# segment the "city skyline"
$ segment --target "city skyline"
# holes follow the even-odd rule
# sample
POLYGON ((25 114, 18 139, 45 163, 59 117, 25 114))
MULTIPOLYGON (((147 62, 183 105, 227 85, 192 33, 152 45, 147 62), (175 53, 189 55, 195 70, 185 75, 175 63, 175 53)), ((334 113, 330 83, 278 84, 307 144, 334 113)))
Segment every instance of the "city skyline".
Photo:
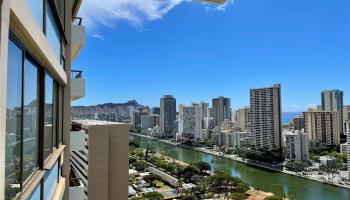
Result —
MULTIPOLYGON (((143 22, 137 25, 129 20, 121 18, 104 18, 98 11, 89 13, 89 18, 83 15, 93 6, 88 2, 82 8, 82 14, 87 27, 87 38, 89 45, 83 49, 81 55, 72 65, 84 70, 84 75, 89 81, 87 85, 87 97, 72 103, 76 105, 89 105, 110 102, 124 102, 131 99, 137 99, 140 103, 152 106, 158 105, 159 98, 166 93, 176 97, 179 103, 189 104, 193 101, 202 101, 211 102, 212 98, 223 95, 232 98, 232 108, 240 108, 249 104, 249 89, 264 87, 277 83, 282 84, 282 111, 303 111, 311 104, 320 104, 320 91, 328 89, 339 89, 344 91, 344 100, 345 104, 350 102, 349 80, 345 76, 350 73, 349 45, 350 21, 347 16, 350 1, 337 1, 337 3, 313 1, 297 1, 289 2, 271 1, 262 3, 258 1, 236 1, 220 12, 214 5, 208 11, 205 4, 197 3, 180 3, 161 15, 156 19, 150 20, 141 13, 150 13, 139 6, 133 5, 139 10, 137 14, 127 9, 127 13, 143 22), (91 21, 92 16, 99 20, 91 21)), ((159 13, 157 8, 155 15, 159 13)))

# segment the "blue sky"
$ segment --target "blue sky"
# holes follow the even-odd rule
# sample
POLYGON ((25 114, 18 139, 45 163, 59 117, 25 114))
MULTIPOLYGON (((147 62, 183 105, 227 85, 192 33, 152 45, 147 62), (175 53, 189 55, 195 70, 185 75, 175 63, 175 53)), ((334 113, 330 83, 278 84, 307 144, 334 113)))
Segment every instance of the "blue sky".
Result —
POLYGON ((186 104, 202 100, 210 102, 212 98, 221 95, 230 97, 233 109, 249 105, 249 89, 268 86, 277 83, 282 83, 282 101, 283 111, 304 111, 308 106, 320 103, 320 91, 324 89, 341 89, 345 92, 344 102, 350 104, 350 1, 346 0, 327 1, 323 0, 237 0, 221 6, 205 4, 183 0, 99 0, 85 0, 80 13, 87 27, 87 37, 86 46, 73 64, 73 69, 82 69, 87 82, 87 96, 76 101, 72 105, 92 105, 108 102, 123 102, 135 98, 139 103, 152 106, 158 106, 160 97, 165 94, 172 94, 177 98, 177 102, 186 104))

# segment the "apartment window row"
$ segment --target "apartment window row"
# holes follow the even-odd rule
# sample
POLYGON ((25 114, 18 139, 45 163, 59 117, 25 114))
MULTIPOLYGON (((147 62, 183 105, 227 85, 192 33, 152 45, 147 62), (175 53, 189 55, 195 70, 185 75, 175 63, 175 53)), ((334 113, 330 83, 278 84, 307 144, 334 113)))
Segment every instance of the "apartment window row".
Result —
POLYGON ((30 197, 29 196, 29 200, 41 200, 39 199, 47 200, 51 200, 54 195, 55 190, 59 182, 61 176, 60 171, 61 166, 59 161, 57 161, 51 170, 47 172, 43 179, 39 182, 41 183, 37 185, 34 191, 30 197))
POLYGON ((60 12, 60 16, 64 15, 64 12, 60 11, 65 5, 64 4, 65 1, 55 0, 57 1, 49 0, 27 0, 27 4, 31 10, 38 23, 39 27, 41 28, 53 50, 58 60, 63 67, 64 65, 64 57, 62 51, 62 36, 64 33, 60 31, 63 30, 60 20, 55 17, 55 13, 60 12))
POLYGON ((43 169, 46 159, 50 158, 55 148, 62 144, 63 136, 63 125, 62 121, 63 107, 63 89, 37 61, 30 54, 11 32, 8 49, 7 95, 6 116, 6 141, 5 174, 5 199, 14 199, 18 194, 24 190, 36 173, 43 169))

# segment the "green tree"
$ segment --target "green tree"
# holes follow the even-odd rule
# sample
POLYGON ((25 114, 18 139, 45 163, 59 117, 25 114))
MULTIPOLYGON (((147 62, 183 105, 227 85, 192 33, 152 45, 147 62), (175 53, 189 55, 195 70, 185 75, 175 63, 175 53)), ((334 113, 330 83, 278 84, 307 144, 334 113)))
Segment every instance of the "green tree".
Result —
POLYGON ((152 174, 148 175, 144 177, 143 176, 143 180, 149 183, 151 183, 149 184, 153 187, 155 186, 155 182, 159 180, 161 180, 161 179, 158 175, 152 174))
POLYGON ((191 164, 196 167, 201 171, 206 171, 211 170, 211 167, 209 163, 202 161, 198 161, 191 164))
POLYGON ((231 200, 245 200, 247 197, 245 194, 236 192, 231 194, 230 193, 229 198, 231 200))
POLYGON ((183 196, 180 200, 198 200, 197 196, 190 194, 192 195, 187 195, 183 196))
POLYGON ((274 195, 274 196, 267 197, 263 200, 283 200, 283 197, 278 196, 274 195))
POLYGON ((137 161, 134 165, 135 169, 138 171, 144 171, 148 166, 148 165, 145 161, 141 160, 139 161, 137 161))
POLYGON ((145 198, 141 197, 134 197, 129 200, 145 200, 145 198))
POLYGON ((196 167, 192 165, 190 165, 184 168, 184 169, 179 171, 178 175, 182 177, 188 182, 196 175, 199 175, 200 174, 200 170, 196 167))
POLYGON ((156 192, 150 192, 148 193, 143 195, 143 197, 147 200, 164 200, 164 196, 160 193, 156 192))

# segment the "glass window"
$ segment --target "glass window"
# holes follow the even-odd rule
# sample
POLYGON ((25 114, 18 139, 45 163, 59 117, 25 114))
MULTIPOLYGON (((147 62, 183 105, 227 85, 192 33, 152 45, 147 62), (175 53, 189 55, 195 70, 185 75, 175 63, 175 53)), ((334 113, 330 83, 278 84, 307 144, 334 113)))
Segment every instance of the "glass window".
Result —
POLYGON ((41 29, 42 31, 43 29, 43 15, 44 17, 43 10, 43 0, 27 0, 27 3, 32 12, 32 13, 36 19, 41 29))
POLYGON ((5 199, 13 199, 20 190, 20 179, 21 161, 20 157, 21 147, 21 129, 22 107, 22 50, 20 49, 10 40, 8 50, 8 58, 7 81, 7 95, 6 118, 6 140, 5 173, 5 199))
POLYGON ((53 88, 54 83, 52 78, 48 75, 46 75, 45 78, 45 102, 44 121, 44 159, 48 157, 52 152, 53 148, 53 98, 53 88))
POLYGON ((57 106, 58 112, 57 132, 58 136, 58 144, 62 144, 63 136, 63 99, 63 90, 62 86, 58 86, 57 106))
POLYGON ((61 62, 61 36, 56 22, 49 2, 47 0, 46 3, 46 36, 57 57, 57 61, 61 62))
POLYGON ((24 104, 23 109, 23 162, 22 166, 23 170, 22 181, 26 180, 30 174, 34 172, 38 166, 38 102, 38 69, 30 61, 26 59, 24 65, 24 81, 23 100, 24 104))
POLYGON ((52 196, 54 193, 59 180, 58 179, 58 174, 59 166, 57 161, 56 163, 52 169, 51 169, 49 173, 46 173, 46 175, 44 181, 44 200, 51 200, 52 196))
POLYGON ((40 200, 41 198, 41 184, 38 184, 36 187, 29 200, 40 200))

